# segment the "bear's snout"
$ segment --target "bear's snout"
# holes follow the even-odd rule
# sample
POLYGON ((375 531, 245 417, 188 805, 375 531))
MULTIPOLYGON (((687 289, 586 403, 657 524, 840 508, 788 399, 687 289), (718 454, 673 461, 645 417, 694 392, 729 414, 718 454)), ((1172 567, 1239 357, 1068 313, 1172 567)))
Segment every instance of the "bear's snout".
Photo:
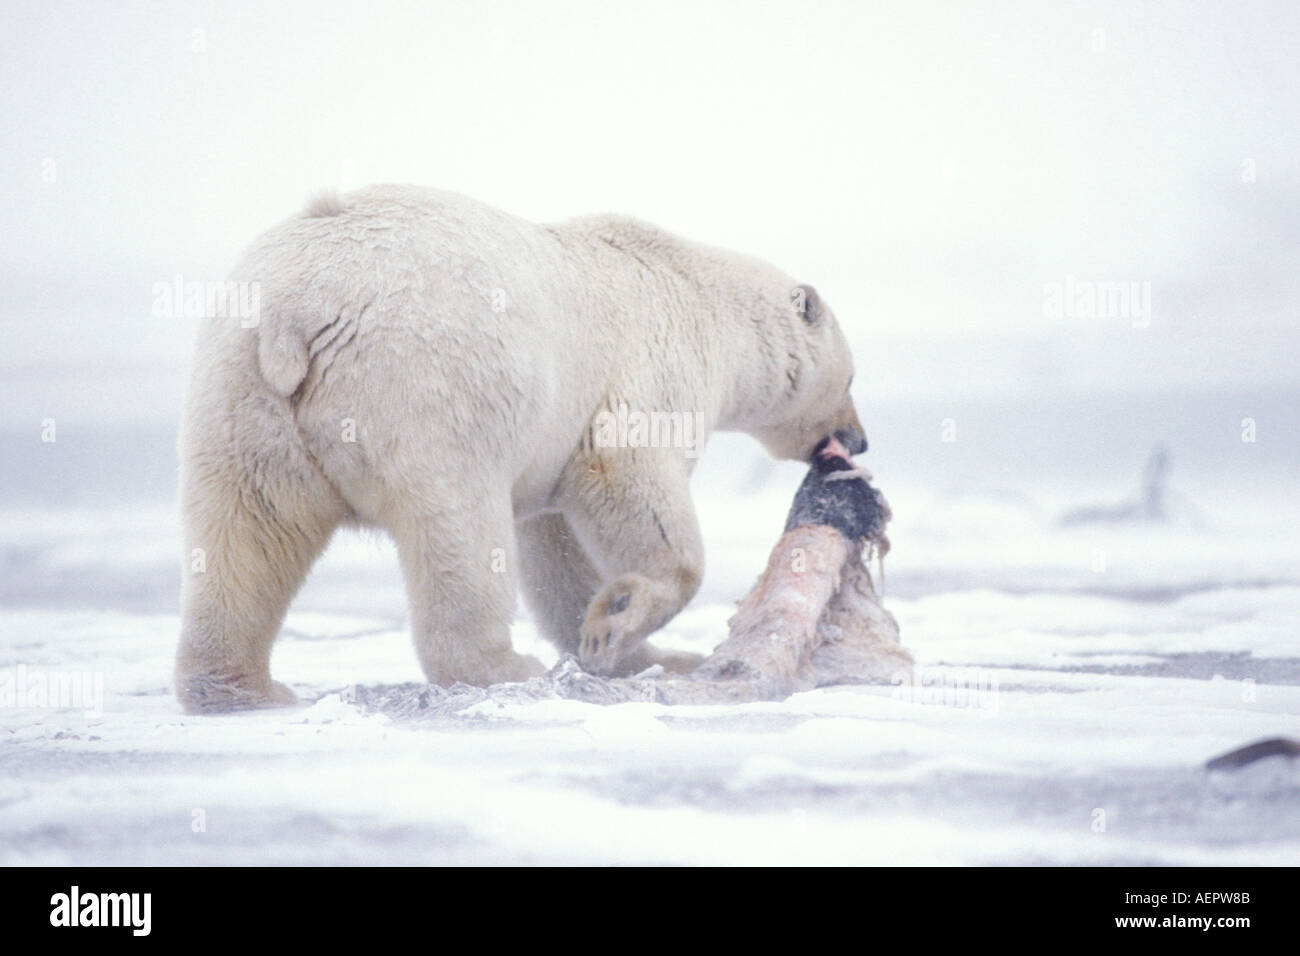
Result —
POLYGON ((868 442, 866 436, 859 430, 855 428, 840 428, 833 433, 833 437, 843 445, 850 455, 857 455, 868 451, 868 442))

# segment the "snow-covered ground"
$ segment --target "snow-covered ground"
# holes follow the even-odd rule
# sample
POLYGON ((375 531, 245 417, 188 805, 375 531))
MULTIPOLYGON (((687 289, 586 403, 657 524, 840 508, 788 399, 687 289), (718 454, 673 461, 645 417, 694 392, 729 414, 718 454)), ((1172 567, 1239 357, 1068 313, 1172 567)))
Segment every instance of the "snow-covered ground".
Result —
MULTIPOLYGON (((87 698, 68 708, 15 699, 0 708, 0 863, 910 863, 1283 864, 1300 858, 1300 761, 1269 759, 1232 773, 1206 773, 1205 760, 1265 736, 1300 736, 1300 557, 1295 548, 1300 512, 1293 493, 1295 397, 1188 395, 1157 402, 1126 398, 1026 406, 971 403, 956 411, 956 442, 943 442, 944 408, 864 406, 873 450, 864 458, 894 508, 884 596, 920 666, 920 686, 842 687, 799 694, 784 702, 691 708, 492 697, 452 715, 413 721, 364 705, 374 689, 418 681, 395 556, 382 538, 340 535, 297 600, 275 650, 273 669, 305 702, 297 709, 218 717, 183 716, 167 688, 177 631, 178 545, 168 430, 63 432, 52 446, 29 434, 8 435, 0 529, 0 680, 40 689, 54 678, 85 681, 87 698), (1135 497, 1144 458, 1156 441, 1171 447, 1169 521, 1057 523, 1068 510, 1135 497), (1240 419, 1258 417, 1260 441, 1241 442, 1240 419)), ((765 463, 746 439, 717 435, 695 480, 710 562, 702 593, 657 641, 707 651, 774 544, 801 468, 765 463)), ((521 611, 515 643, 552 663, 556 657, 521 611)))
MULTIPOLYGON (((740 2, 407 3, 282 2, 119 3, 7 3, 0 39, 0 99, 11 135, 0 159, 0 631, 0 863, 501 862, 1275 863, 1300 861, 1300 761, 1265 760, 1234 773, 1206 773, 1205 760, 1264 736, 1300 737, 1300 376, 1297 362, 1300 5, 1292 3, 833 3, 787 0, 758 15, 740 2), (182 715, 167 690, 178 629, 179 564, 173 433, 197 322, 155 295, 176 281, 219 282, 254 236, 322 188, 405 181, 452 189, 537 222, 615 210, 778 264, 832 302, 857 362, 854 393, 872 444, 864 460, 894 507, 884 597, 931 686, 822 689, 776 704, 699 708, 498 697, 430 720, 373 705, 419 679, 394 552, 381 538, 341 534, 295 603, 272 664, 305 703, 297 710, 198 719, 182 715), (1066 513, 1118 516, 1137 502, 1143 465, 1158 444, 1169 449, 1167 519, 1058 523, 1066 513), (51 708, 25 692, 85 676, 93 707, 51 708), (1131 290, 1127 304, 1067 292, 1131 290)), ((703 650, 722 638, 731 609, 763 566, 803 469, 766 462, 748 440, 718 435, 694 480, 709 561, 700 595, 656 640, 703 650)), ((522 614, 516 643, 551 659, 522 614)))

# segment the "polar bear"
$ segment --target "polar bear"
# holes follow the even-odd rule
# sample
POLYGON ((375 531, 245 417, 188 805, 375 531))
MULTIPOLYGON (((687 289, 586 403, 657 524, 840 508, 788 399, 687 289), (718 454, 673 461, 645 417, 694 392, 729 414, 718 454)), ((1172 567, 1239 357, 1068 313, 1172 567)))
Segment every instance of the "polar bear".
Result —
POLYGON ((257 283, 261 307, 253 321, 209 317, 200 328, 179 443, 186 552, 175 691, 187 711, 208 712, 294 703, 295 695, 270 675, 271 646, 294 594, 339 525, 382 528, 395 540, 405 581, 417 657, 429 682, 486 685, 541 674, 542 664, 513 650, 509 635, 518 581, 543 634, 594 674, 630 674, 656 661, 684 670, 694 661, 665 655, 643 642, 685 606, 699 587, 705 557, 688 485, 696 454, 713 429, 747 431, 779 458, 809 460, 820 441, 834 435, 856 455, 867 444, 849 393, 853 359, 833 314, 811 287, 756 259, 694 243, 632 218, 604 214, 540 226, 453 193, 388 184, 318 201, 257 239, 234 270, 233 280, 257 283), (597 425, 637 414, 691 422, 695 448, 597 425))

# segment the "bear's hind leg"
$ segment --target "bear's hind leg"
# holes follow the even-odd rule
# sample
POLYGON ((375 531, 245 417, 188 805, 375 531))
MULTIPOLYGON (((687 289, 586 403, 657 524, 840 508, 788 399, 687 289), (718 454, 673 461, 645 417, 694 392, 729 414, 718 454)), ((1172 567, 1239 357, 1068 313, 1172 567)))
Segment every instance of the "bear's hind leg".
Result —
MULTIPOLYGON (((516 600, 510 559, 514 544, 514 529, 508 493, 502 495, 503 504, 486 498, 435 514, 410 515, 410 499, 399 521, 388 526, 395 539, 408 590, 413 638, 421 666, 429 682, 445 686, 459 682, 480 686, 526 680, 546 671, 537 659, 514 651, 509 633, 516 600)), ((461 483, 460 495, 484 485, 466 479, 461 483)))
POLYGON ((203 441, 191 441, 183 454, 182 489, 186 546, 182 593, 182 632, 176 660, 175 691, 183 707, 194 714, 293 704, 296 697, 288 687, 270 679, 271 648, 293 595, 348 510, 345 504, 304 453, 291 421, 267 423, 279 432, 241 446, 242 430, 236 425, 233 441, 228 435, 207 435, 203 441))
POLYGON ((541 633, 564 654, 578 655, 579 631, 589 604, 602 585, 600 576, 574 536, 571 528, 561 513, 546 513, 528 519, 518 524, 519 560, 525 601, 537 622, 541 633))

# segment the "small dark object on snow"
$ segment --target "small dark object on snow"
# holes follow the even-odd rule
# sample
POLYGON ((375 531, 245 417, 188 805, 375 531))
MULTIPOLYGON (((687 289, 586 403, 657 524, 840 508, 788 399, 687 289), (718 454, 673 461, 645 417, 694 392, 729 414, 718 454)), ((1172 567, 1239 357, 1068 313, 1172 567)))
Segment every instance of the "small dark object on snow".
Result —
POLYGON ((1203 515, 1186 497, 1169 487, 1169 475, 1172 468, 1170 453, 1164 445, 1156 445, 1152 450, 1144 467, 1139 491, 1135 496, 1112 505, 1094 505, 1070 510, 1058 518, 1058 524, 1065 526, 1104 523, 1156 523, 1189 522, 1195 525, 1203 524, 1203 515))
POLYGON ((1207 762, 1206 769, 1213 771, 1237 769, 1260 760, 1275 756, 1283 756, 1293 759, 1300 756, 1300 741, 1287 738, 1270 738, 1228 752, 1207 762))
POLYGON ((843 449, 827 438, 814 453, 810 470, 795 495, 784 529, 787 533, 802 524, 824 525, 836 528, 852 541, 870 538, 880 532, 888 518, 887 509, 878 491, 865 480, 851 480, 843 472, 852 472, 854 477, 864 477, 843 454, 843 449))

